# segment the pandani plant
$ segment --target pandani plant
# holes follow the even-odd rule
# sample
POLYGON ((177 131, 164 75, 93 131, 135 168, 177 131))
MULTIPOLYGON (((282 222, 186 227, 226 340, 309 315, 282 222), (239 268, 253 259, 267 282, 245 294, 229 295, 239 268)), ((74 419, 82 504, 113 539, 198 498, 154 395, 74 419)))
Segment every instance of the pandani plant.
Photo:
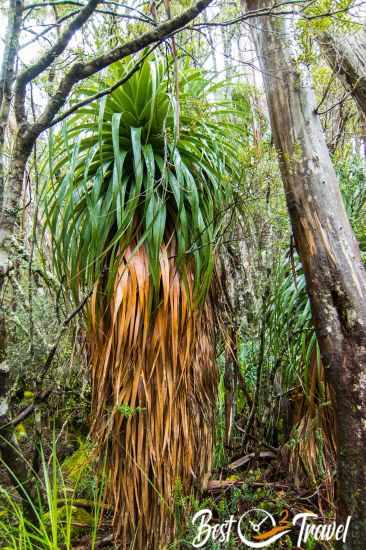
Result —
MULTIPOLYGON (((214 82, 198 70, 187 67, 179 73, 179 82, 171 82, 169 67, 157 58, 145 60, 139 70, 111 93, 79 110, 50 140, 48 176, 43 198, 45 218, 52 237, 54 264, 59 276, 72 291, 75 301, 79 302, 84 292, 92 291, 86 314, 92 387, 91 431, 101 456, 107 451, 109 459, 107 494, 114 508, 113 524, 116 538, 123 547, 162 548, 174 536, 174 490, 177 483, 188 494, 202 483, 211 468, 212 440, 217 381, 214 357, 214 315, 211 288, 215 272, 215 252, 224 208, 230 199, 231 182, 236 176, 237 151, 240 129, 229 102, 219 90, 226 84, 214 82)), ((87 99, 130 73, 130 62, 115 64, 107 74, 81 92, 87 99)))

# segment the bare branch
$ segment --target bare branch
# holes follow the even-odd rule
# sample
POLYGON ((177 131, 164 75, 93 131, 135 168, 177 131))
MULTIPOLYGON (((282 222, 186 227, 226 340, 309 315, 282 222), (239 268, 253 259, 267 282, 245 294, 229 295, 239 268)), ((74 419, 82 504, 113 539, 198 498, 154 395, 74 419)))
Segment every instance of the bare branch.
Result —
POLYGON ((83 63, 79 62, 75 63, 61 81, 57 91, 50 99, 44 111, 35 123, 29 129, 27 138, 31 141, 34 141, 40 133, 49 127, 52 123, 55 116, 66 102, 68 96, 73 86, 78 82, 89 77, 107 67, 113 63, 139 51, 153 44, 159 43, 181 30, 191 21, 199 15, 213 0, 199 0, 195 5, 187 10, 182 14, 157 26, 154 30, 147 32, 139 37, 124 44, 112 50, 105 54, 95 58, 88 62, 83 63))
MULTIPOLYGON (((344 94, 342 98, 333 104, 328 108, 322 111, 318 110, 319 109, 314 110, 315 113, 319 115, 324 115, 341 105, 346 101, 350 99, 354 92, 354 88, 344 94)), ((357 81, 356 86, 357 88, 358 83, 357 81)))
POLYGON ((17 79, 15 90, 15 113, 18 124, 24 125, 26 123, 25 106, 25 99, 26 87, 28 83, 38 76, 53 63, 56 58, 63 53, 76 31, 80 29, 93 13, 99 1, 100 0, 90 0, 87 4, 70 23, 61 35, 53 47, 43 54, 38 61, 22 72, 17 79))
POLYGON ((81 311, 84 307, 91 295, 93 291, 89 291, 80 303, 65 319, 62 323, 53 345, 50 349, 47 357, 45 362, 43 366, 39 377, 39 381, 42 382, 50 367, 57 351, 59 345, 65 329, 69 324, 81 311))
POLYGON ((51 2, 43 2, 31 4, 24 7, 24 10, 33 10, 37 8, 42 8, 50 6, 66 5, 70 5, 84 7, 82 6, 86 5, 81 2, 74 0, 63 0, 57 1, 58 0, 51 2))
POLYGON ((0 426, 0 432, 10 427, 14 428, 28 418, 33 412, 38 405, 47 400, 52 391, 53 390, 49 389, 43 392, 37 397, 35 398, 33 402, 23 409, 16 417, 11 420, 6 424, 0 426))
MULTIPOLYGON (((77 0, 56 0, 52 1, 30 4, 23 9, 29 11, 39 8, 44 8, 45 6, 49 6, 54 7, 66 5, 78 6, 82 7, 86 4, 77 0)), ((142 11, 132 6, 122 3, 111 0, 101 0, 100 4, 114 6, 118 8, 123 8, 128 11, 131 11, 138 14, 142 18, 148 22, 152 23, 153 21, 149 16, 142 11)))
MULTIPOLYGON (((62 23, 71 17, 72 17, 78 13, 78 11, 72 11, 59 19, 54 23, 50 23, 50 24, 46 26, 48 27, 39 33, 34 33, 37 35, 33 39, 20 45, 19 50, 23 49, 36 41, 41 38, 45 38, 45 35, 55 28, 55 27, 59 27, 62 23)), ((23 29, 28 32, 32 32, 28 29, 23 29)))
POLYGON ((300 0, 295 4, 293 0, 285 0, 282 2, 275 2, 270 6, 248 11, 237 16, 237 17, 223 21, 213 21, 200 23, 196 23, 188 28, 195 30, 202 28, 219 27, 228 27, 254 18, 268 16, 296 15, 305 20, 310 21, 315 19, 330 18, 340 14, 350 12, 350 10, 362 6, 364 2, 335 10, 327 10, 321 13, 314 15, 306 14, 304 10, 309 6, 309 0, 300 0), (302 9, 298 9, 299 5, 303 5, 302 9))

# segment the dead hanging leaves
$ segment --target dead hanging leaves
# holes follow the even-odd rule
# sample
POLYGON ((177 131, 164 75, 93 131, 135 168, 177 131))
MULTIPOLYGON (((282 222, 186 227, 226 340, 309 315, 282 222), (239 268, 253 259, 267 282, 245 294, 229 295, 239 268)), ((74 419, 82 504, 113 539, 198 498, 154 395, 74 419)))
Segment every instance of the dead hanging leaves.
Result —
POLYGON ((111 499, 114 509, 114 531, 119 541, 128 548, 132 540, 137 548, 160 548, 171 539, 175 525, 173 494, 178 480, 185 492, 190 492, 194 483, 197 487, 211 466, 213 417, 217 383, 213 344, 213 315, 209 299, 200 309, 193 307, 193 273, 188 270, 184 282, 177 269, 175 243, 171 238, 169 244, 160 247, 160 286, 158 303, 152 301, 153 292, 147 253, 143 245, 135 249, 132 244, 121 256, 112 297, 103 295, 103 281, 99 282, 95 287, 89 310, 89 335, 93 391, 92 404, 92 431, 97 442, 100 453, 107 452, 110 467, 107 488, 107 498, 111 499))
POLYGON ((332 506, 335 498, 334 475, 336 451, 335 426, 334 411, 330 405, 332 401, 332 393, 326 378, 324 365, 317 355, 317 349, 313 348, 309 364, 307 368, 308 374, 303 391, 295 393, 291 397, 293 404, 292 421, 293 425, 290 442, 281 449, 282 461, 288 469, 288 473, 297 487, 309 485, 317 489, 319 510, 323 514, 328 506, 332 506))

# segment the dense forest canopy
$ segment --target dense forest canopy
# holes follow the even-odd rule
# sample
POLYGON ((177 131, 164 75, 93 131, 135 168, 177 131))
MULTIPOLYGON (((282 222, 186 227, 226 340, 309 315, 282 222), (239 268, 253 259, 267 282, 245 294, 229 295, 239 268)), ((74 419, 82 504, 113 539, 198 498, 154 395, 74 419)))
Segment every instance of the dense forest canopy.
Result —
POLYGON ((364 549, 366 534, 366 214, 366 35, 364 2, 337 0, 156 1, 68 0, 2 0, 0 4, 1 52, 0 93, 0 547, 6 549, 136 548, 141 549, 277 547, 364 549))

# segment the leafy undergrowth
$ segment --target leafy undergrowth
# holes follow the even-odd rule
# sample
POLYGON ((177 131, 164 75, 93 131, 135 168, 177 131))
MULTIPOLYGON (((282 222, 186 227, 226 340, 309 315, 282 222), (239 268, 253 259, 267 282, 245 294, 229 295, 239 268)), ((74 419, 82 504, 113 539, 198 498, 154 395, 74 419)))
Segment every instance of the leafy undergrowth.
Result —
POLYGON ((55 438, 49 454, 41 450, 41 464, 38 472, 34 472, 28 489, 19 486, 17 493, 12 485, 4 484, 0 487, 0 549, 5 550, 68 550, 72 548, 97 548, 101 539, 110 531, 109 512, 103 514, 103 474, 97 479, 95 474, 96 468, 90 444, 83 441, 75 453, 60 463, 56 451, 56 440, 55 438))
MULTIPOLYGON (((253 510, 269 512, 276 521, 277 526, 287 526, 291 531, 272 544, 268 548, 312 550, 320 549, 329 550, 335 548, 331 542, 317 541, 311 535, 298 546, 300 527, 292 525, 292 519, 297 513, 314 513, 317 517, 316 524, 330 524, 334 519, 334 511, 326 500, 326 487, 321 485, 313 491, 300 487, 296 487, 287 480, 280 466, 272 468, 259 463, 254 459, 251 466, 241 471, 233 473, 223 470, 220 474, 220 479, 210 480, 205 494, 199 499, 192 497, 184 497, 178 493, 176 499, 179 516, 186 528, 182 531, 170 549, 192 548, 193 541, 197 544, 206 537, 201 533, 203 537, 199 538, 199 520, 193 526, 192 519, 196 513, 205 509, 210 510, 212 514, 209 522, 211 535, 202 547, 206 550, 230 550, 248 547, 239 539, 237 523, 243 515, 250 517, 253 510), (232 517, 234 522, 231 527, 229 535, 225 523, 232 517), (224 531, 218 532, 219 526, 223 526, 224 531), (214 530, 216 525, 216 541, 214 530)), ((241 527, 244 533, 246 524, 244 518, 241 523, 241 527)), ((252 536, 249 532, 247 539, 254 540, 252 536)))
MULTIPOLYGON (((0 489, 0 547, 4 550, 76 550, 106 548, 119 548, 112 543, 111 512, 103 499, 103 483, 97 482, 96 473, 97 469, 92 446, 88 440, 80 439, 78 449, 60 463, 57 457, 55 441, 51 446, 51 450, 41 456, 41 467, 35 479, 37 491, 33 495, 32 508, 37 520, 37 526, 26 519, 22 508, 21 499, 10 487, 0 489)), ((212 550, 246 548, 238 536, 237 522, 240 518, 255 509, 270 513, 278 525, 289 525, 296 513, 311 512, 317 515, 321 524, 333 521, 333 509, 327 500, 325 487, 321 484, 313 490, 290 483, 282 452, 265 451, 255 456, 247 455, 242 466, 238 460, 214 472, 201 497, 184 495, 178 479, 175 486, 174 511, 179 527, 175 541, 170 545, 168 550, 173 550, 193 548, 193 543, 198 541, 198 523, 192 523, 195 514, 203 510, 209 510, 211 515, 209 523, 211 534, 201 548, 212 550), (231 516, 234 522, 229 532, 213 537, 213 532, 230 520, 231 516)), ((319 543, 310 537, 301 547, 297 546, 299 528, 291 526, 290 532, 268 547, 274 548, 312 550, 322 548, 329 550, 334 547, 329 543, 319 543)))

